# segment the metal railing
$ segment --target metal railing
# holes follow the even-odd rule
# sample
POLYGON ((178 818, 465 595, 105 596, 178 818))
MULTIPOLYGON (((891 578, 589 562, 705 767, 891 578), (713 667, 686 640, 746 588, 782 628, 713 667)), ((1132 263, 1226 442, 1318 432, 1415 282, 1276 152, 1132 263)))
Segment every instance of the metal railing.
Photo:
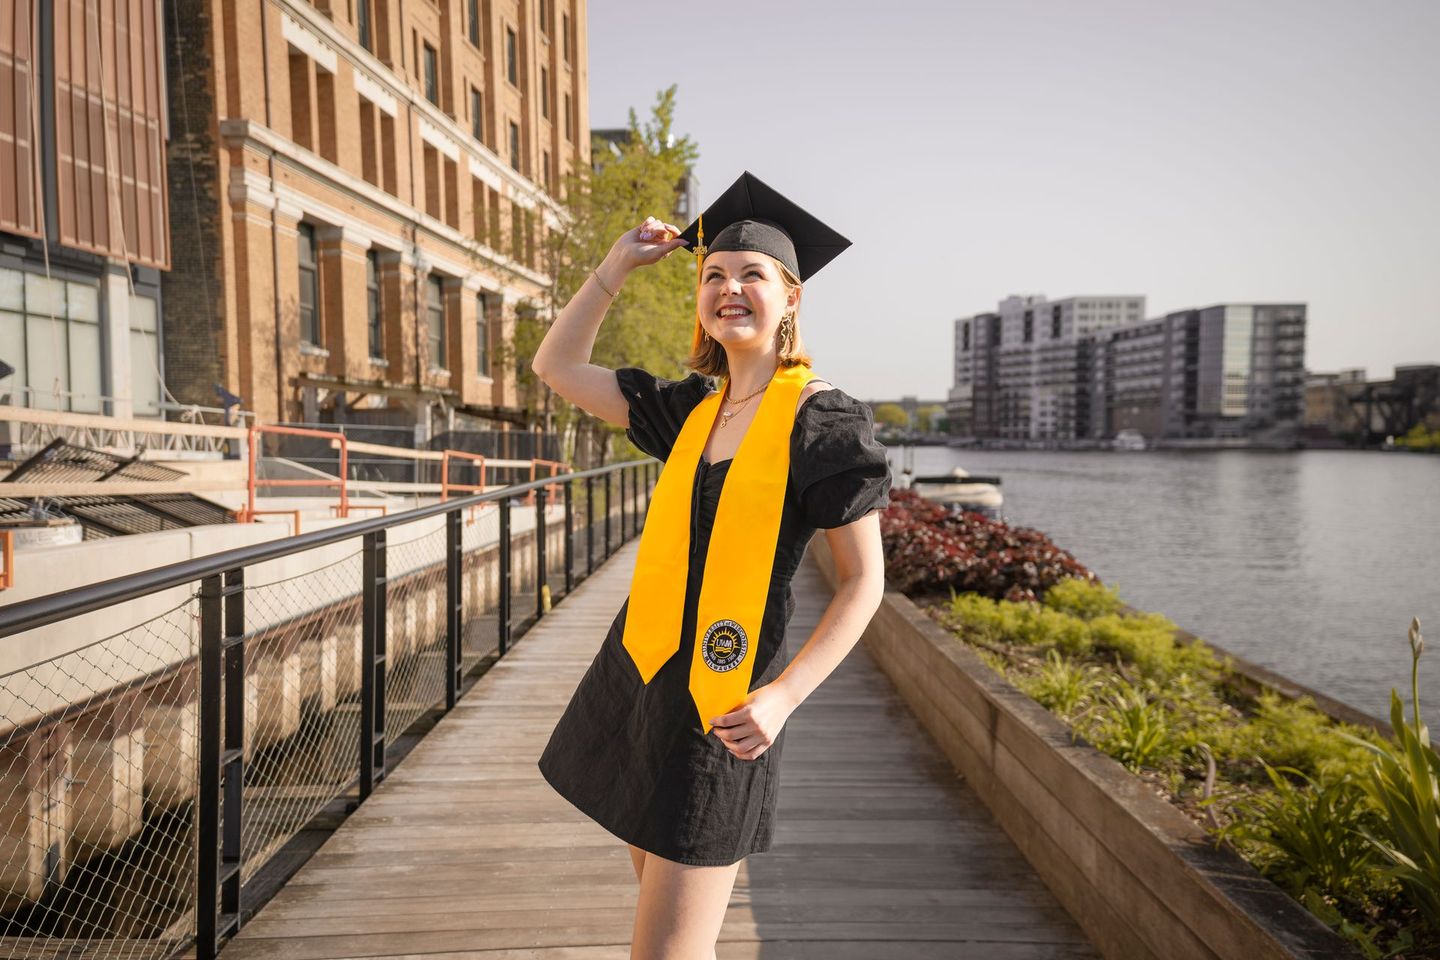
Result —
POLYGON ((275 871, 292 870, 307 824, 351 810, 385 778, 397 739, 454 706, 465 687, 506 652, 551 606, 639 530, 659 464, 646 459, 536 480, 404 512, 227 551, 0 608, 0 956, 43 957, 96 950, 129 957, 165 958, 193 948, 205 960, 273 893, 275 871), (463 525, 462 514, 478 503, 492 504, 479 524, 463 525), (561 503, 549 507, 548 489, 559 486, 561 503))

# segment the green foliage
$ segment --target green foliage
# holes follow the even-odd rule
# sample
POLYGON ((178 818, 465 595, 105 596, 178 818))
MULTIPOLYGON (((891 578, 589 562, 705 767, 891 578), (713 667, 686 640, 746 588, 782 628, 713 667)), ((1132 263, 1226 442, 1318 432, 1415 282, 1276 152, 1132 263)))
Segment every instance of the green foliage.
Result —
POLYGON ((1077 578, 1062 581, 1051 587, 1044 600, 1046 607, 1087 620, 1101 616, 1120 613, 1123 606, 1116 587, 1077 578))
MULTIPOLYGON (((553 319, 609 251, 616 239, 651 215, 673 223, 677 215, 677 187, 699 155, 693 140, 673 132, 677 88, 673 85, 657 94, 647 122, 642 125, 632 109, 629 119, 630 140, 611 149, 608 144, 596 150, 596 171, 582 168, 565 179, 565 205, 570 220, 550 233, 544 252, 545 270, 553 279, 547 304, 529 304, 517 310, 515 361, 522 385, 535 396, 542 392, 528 365, 553 319)), ((631 273, 609 309, 595 341, 591 361, 606 367, 639 366, 663 376, 683 376, 678 362, 688 355, 694 320, 694 259, 678 254, 631 273)), ((580 416, 582 412, 545 390, 554 404, 560 426, 580 416)))
POLYGON ((1395 440, 1396 446, 1419 451, 1440 451, 1440 429, 1429 429, 1423 424, 1417 424, 1405 434, 1395 440))
POLYGON ((1372 766, 1360 783, 1371 803, 1384 815, 1366 837, 1388 865, 1386 873, 1399 881, 1406 894, 1436 934, 1440 937, 1440 757, 1431 744, 1428 729, 1420 717, 1418 664, 1423 648, 1418 617, 1411 624, 1413 725, 1406 722, 1399 694, 1392 689, 1391 718, 1394 742, 1374 743, 1352 737, 1348 738, 1373 754, 1372 766))
POLYGON ((910 427, 910 416, 900 404, 890 403, 882 403, 875 406, 873 410, 873 419, 876 425, 902 428, 910 427))
POLYGON ((1354 782, 1346 778, 1324 783, 1293 767, 1276 767, 1267 763, 1263 765, 1272 789, 1244 796, 1230 806, 1231 822, 1219 831, 1216 839, 1232 841, 1261 872, 1299 899, 1307 888, 1316 887, 1335 896, 1362 897, 1375 885, 1373 853, 1361 830, 1376 820, 1354 782), (1288 773, 1300 782, 1294 782, 1283 775, 1288 773))
POLYGON ((1424 647, 1417 620, 1411 626, 1413 720, 1407 723, 1398 693, 1392 693, 1392 741, 1364 728, 1330 720, 1306 697, 1290 700, 1268 690, 1255 696, 1244 713, 1229 701, 1236 696, 1214 651, 1202 643, 1178 644, 1173 623, 1158 614, 1123 614, 1115 590, 1070 579, 1051 586, 1043 603, 991 599, 975 593, 952 593, 943 618, 998 672, 1128 769, 1167 789, 1178 804, 1209 809, 1217 833, 1368 957, 1415 956, 1440 944, 1440 758, 1420 717, 1418 663, 1424 647))
POLYGON ((1052 645, 1069 654, 1086 653, 1090 647, 1089 631, 1083 621, 1032 602, 995 601, 975 593, 952 593, 951 614, 980 637, 993 642, 1004 642, 1031 645, 1052 645))
POLYGON ((1086 734, 1099 748, 1136 773, 1143 767, 1158 767, 1177 761, 1182 745, 1176 737, 1169 709, 1144 686, 1133 684, 1122 677, 1114 677, 1096 705, 1087 725, 1086 734))
POLYGON ((1334 902, 1313 888, 1307 888, 1299 899, 1307 908, 1359 950, 1362 956, 1370 960, 1381 960, 1399 955, 1410 956, 1409 951, 1416 945, 1411 928, 1403 928, 1383 947, 1378 941, 1383 935, 1385 929, 1382 925, 1358 923, 1344 916, 1334 902))
POLYGON ((1310 696, 1290 701, 1267 689, 1257 696, 1254 715, 1237 725, 1214 731, 1213 744, 1222 754, 1239 758, 1257 757, 1266 764, 1298 769, 1305 774, 1329 782, 1348 776, 1357 777, 1370 765, 1369 751, 1335 735, 1343 729, 1355 735, 1374 737, 1359 728, 1337 724, 1316 709, 1310 696))
POLYGON ((1219 666, 1212 650, 1200 642, 1184 645, 1176 644, 1174 623, 1160 614, 1145 613, 1123 616, 1109 613, 1088 621, 1093 642, 1097 648, 1114 651, 1137 668, 1142 675, 1161 680, 1183 673, 1215 674, 1219 666))
POLYGON ((1042 705, 1063 717, 1072 717, 1093 698, 1103 685, 1101 670, 1097 667, 1064 657, 1057 649, 1047 651, 1045 665, 1036 674, 1026 674, 1016 678, 1017 686, 1042 705))

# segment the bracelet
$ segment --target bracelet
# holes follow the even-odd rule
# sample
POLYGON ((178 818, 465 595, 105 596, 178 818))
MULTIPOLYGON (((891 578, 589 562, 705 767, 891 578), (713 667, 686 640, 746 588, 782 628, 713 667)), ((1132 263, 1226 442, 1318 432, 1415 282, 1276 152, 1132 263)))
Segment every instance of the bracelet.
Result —
POLYGON ((616 294, 610 291, 603 283, 600 279, 597 272, 592 268, 592 276, 600 287, 611 299, 615 298, 616 294))

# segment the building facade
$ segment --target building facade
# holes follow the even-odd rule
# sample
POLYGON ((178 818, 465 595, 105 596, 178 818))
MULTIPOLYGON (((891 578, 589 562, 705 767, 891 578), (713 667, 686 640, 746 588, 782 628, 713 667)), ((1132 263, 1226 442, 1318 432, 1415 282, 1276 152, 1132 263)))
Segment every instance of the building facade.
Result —
POLYGON ((122 3, 118 0, 17 0, 0 7, 0 237, 0 403, 53 410, 127 417, 161 414, 163 370, 159 324, 161 277, 172 261, 168 218, 164 33, 159 4, 122 3))
POLYGON ((561 223, 564 178, 589 162, 585 0, 288 0, 243 5, 214 0, 176 0, 173 7, 188 41, 172 48, 168 69, 176 122, 171 149, 175 268, 162 284, 170 388, 187 401, 213 404, 218 384, 264 420, 392 422, 428 430, 438 416, 459 413, 494 422, 518 421, 514 364, 504 365, 516 315, 544 299, 550 283, 543 256, 549 232, 561 223))
POLYGON ((955 382, 946 406, 955 431, 973 436, 1023 440, 1069 440, 1089 436, 1097 415, 1091 390, 1095 363, 1094 332, 1137 320, 1144 312, 1144 297, 1129 296, 1072 297, 1053 301, 1036 294, 1010 296, 999 302, 997 311, 955 321, 955 382))
POLYGON ((998 311, 956 321, 955 380, 948 406, 957 433, 983 438, 1023 440, 1104 440, 1127 428, 1152 438, 1216 438, 1250 436, 1266 431, 1298 429, 1305 400, 1304 346, 1306 313, 1305 304, 1224 304, 1172 312, 1161 318, 1143 320, 1144 297, 1089 297, 1050 301, 1041 296, 1012 296, 1001 302, 998 311))

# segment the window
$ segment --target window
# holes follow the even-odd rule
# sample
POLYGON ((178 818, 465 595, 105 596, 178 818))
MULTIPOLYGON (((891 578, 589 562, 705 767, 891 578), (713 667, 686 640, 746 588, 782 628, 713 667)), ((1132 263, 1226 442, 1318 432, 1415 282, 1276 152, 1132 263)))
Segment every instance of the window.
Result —
POLYGON ((472 178, 472 236, 482 243, 486 241, 487 219, 485 202, 486 196, 486 188, 484 183, 478 179, 472 178))
POLYGON ((520 132, 518 124, 510 120, 509 127, 509 143, 512 168, 517 171, 521 171, 520 132))
POLYGON ((392 195, 398 195, 396 168, 395 129, 395 119, 387 114, 382 113, 380 120, 380 132, 381 160, 383 188, 392 195))
POLYGON ((362 47, 373 53, 374 49, 371 22, 370 0, 357 0, 357 29, 359 41, 362 47))
POLYGON ((1033 310, 1026 310, 1023 315, 1023 342, 1029 343, 1033 341, 1034 328, 1033 317, 1033 310))
POLYGON ((548 193, 553 193, 553 188, 551 170, 551 161, 549 151, 542 151, 542 174, 544 187, 548 193))
POLYGON ((467 9, 467 21, 468 39, 471 44, 477 47, 481 47, 480 10, 480 0, 468 0, 467 9))
POLYGON ((573 106, 571 94, 567 92, 564 97, 564 128, 565 136, 567 141, 572 141, 574 136, 573 129, 573 106))
POLYGON ((549 72, 547 67, 542 66, 540 80, 540 92, 541 102, 540 106, 542 118, 550 119, 550 95, 549 72))
POLYGON ((571 49, 570 18, 568 14, 562 14, 562 38, 563 56, 564 60, 568 65, 571 61, 571 49))
POLYGON ((384 351, 379 272, 379 253, 372 249, 366 253, 366 263, 367 319, 369 354, 372 359, 384 359, 384 351))
POLYGON ((429 349, 429 361, 431 369, 447 369, 446 356, 445 317, 444 311, 442 278, 431 273, 427 278, 427 329, 429 349))
POLYGON ((146 296, 129 295, 129 328, 133 414, 159 416, 161 397, 160 359, 156 300, 146 296))
POLYGON ((428 216, 439 219, 441 215, 441 169, 438 151, 427 143, 422 147, 422 159, 424 182, 424 211, 428 216))
POLYGON ((438 105, 438 84, 436 54, 435 49, 426 42, 423 46, 423 77, 425 97, 431 102, 438 105))
POLYGON ((1052 308, 1052 322, 1051 339, 1060 339, 1062 332, 1062 308, 1057 305, 1052 308))
POLYGON ((510 209, 511 215, 510 219, 511 225, 511 248, 509 253, 513 260, 523 261, 526 255, 525 246, 525 228, 524 224, 525 212, 522 208, 512 202, 510 209))
MULTIPOLYGON (((102 412, 101 395, 102 346, 100 333, 98 287, 85 283, 68 282, 10 269, 0 269, 0 357, 16 369, 1 392, 14 394, 6 403, 43 409, 97 413, 102 412)), ((132 371, 150 369, 141 357, 132 355, 132 371)))
POLYGON ((548 36, 550 29, 550 19, 549 14, 550 0, 539 0, 539 25, 541 32, 548 36))
POLYGON ((298 255, 299 283, 298 298, 301 341, 314 345, 319 345, 321 336, 321 324, 319 290, 319 268, 314 225, 301 222, 298 226, 298 255))
POLYGON ((470 115, 472 136, 477 142, 484 143, 483 128, 483 105, 481 92, 473 86, 470 91, 470 115))
POLYGON ((288 57, 290 97, 291 139, 298 145, 309 150, 313 145, 313 133, 312 101, 310 89, 310 59, 305 54, 293 53, 288 57))
POLYGON ((513 85, 518 86, 518 54, 517 37, 514 29, 506 27, 506 71, 508 81, 513 85))
POLYGON ((476 306, 477 360, 477 373, 482 376, 490 376, 489 337, 489 328, 487 312, 487 296, 481 293, 477 298, 476 306))
POLYGON ((373 185, 379 185, 380 180, 377 161, 375 116, 376 110, 370 102, 363 97, 359 97, 361 170, 363 179, 373 185))
POLYGON ((962 351, 968 352, 970 349, 970 323, 967 322, 962 325, 962 351))

